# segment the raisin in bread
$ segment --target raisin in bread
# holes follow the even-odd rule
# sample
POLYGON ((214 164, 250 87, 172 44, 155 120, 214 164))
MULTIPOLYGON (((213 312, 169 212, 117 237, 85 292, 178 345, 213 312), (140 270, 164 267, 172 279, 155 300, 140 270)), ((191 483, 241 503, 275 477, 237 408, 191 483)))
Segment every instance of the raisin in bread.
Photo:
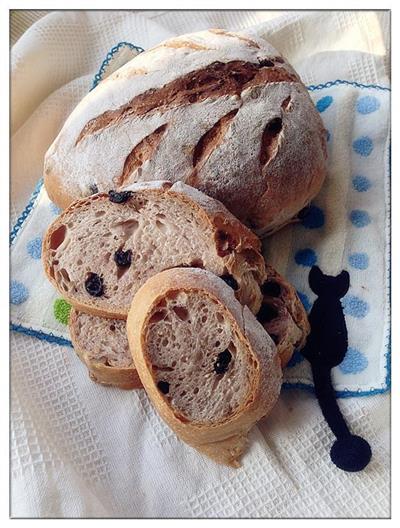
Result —
POLYGON ((99 191, 122 189, 134 182, 165 179, 174 182, 180 180, 223 202, 231 212, 262 236, 289 222, 318 193, 326 173, 326 131, 305 86, 288 62, 264 39, 218 29, 212 29, 172 38, 137 56, 102 82, 80 102, 69 117, 45 156, 44 179, 49 197, 63 209, 75 200, 99 191))
POLYGON ((168 182, 134 184, 127 192, 106 194, 100 193, 74 203, 61 214, 48 229, 43 242, 43 263, 48 278, 68 302, 80 310, 102 316, 125 319, 133 297, 138 288, 151 276, 162 270, 179 266, 203 267, 222 277, 230 284, 241 303, 248 305, 255 314, 259 310, 262 298, 259 286, 265 278, 265 266, 259 239, 228 212, 221 203, 180 182, 173 185, 168 182))
POLYGON ((256 317, 264 327, 276 344, 281 361, 282 367, 285 367, 290 360, 295 350, 301 350, 304 346, 308 335, 310 331, 310 327, 307 315, 294 287, 281 275, 273 268, 267 264, 266 269, 266 279, 261 288, 263 295, 262 305, 256 317))
POLYGON ((107 319, 77 311, 72 308, 69 320, 69 329, 72 343, 76 353, 88 369, 90 378, 94 381, 104 385, 114 386, 123 389, 132 389, 143 388, 134 365, 127 340, 125 320, 107 319))
POLYGON ((248 432, 255 423, 271 411, 280 393, 282 372, 276 346, 265 330, 246 306, 242 306, 235 297, 232 289, 218 277, 205 270, 188 268, 167 270, 151 277, 136 293, 127 320, 128 341, 137 370, 144 387, 160 415, 182 440, 219 463, 237 467, 246 445, 248 432))

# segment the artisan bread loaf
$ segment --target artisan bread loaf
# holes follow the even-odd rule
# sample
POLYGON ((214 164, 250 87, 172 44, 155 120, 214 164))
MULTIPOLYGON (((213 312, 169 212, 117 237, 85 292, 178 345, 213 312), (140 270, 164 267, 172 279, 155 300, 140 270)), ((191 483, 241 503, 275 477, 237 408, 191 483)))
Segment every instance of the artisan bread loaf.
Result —
POLYGON ((136 57, 102 82, 81 101, 72 113, 46 154, 44 172, 45 186, 51 199, 63 209, 73 201, 99 191, 120 190, 134 182, 165 179, 174 182, 180 180, 223 202, 231 212, 261 235, 272 232, 291 220, 320 190, 326 171, 326 132, 307 90, 294 70, 280 54, 264 39, 215 29, 170 39, 136 57))
POLYGON ((69 321, 69 328, 72 344, 77 355, 88 368, 90 378, 97 383, 114 386, 123 389, 132 389, 143 388, 134 365, 128 344, 125 321, 121 320, 103 318, 71 309, 69 321))
POLYGON ((295 350, 300 350, 304 347, 310 328, 306 312, 298 296, 295 288, 281 275, 273 268, 267 264, 266 269, 266 278, 261 288, 263 296, 262 305, 257 315, 258 319, 276 344, 282 367, 285 367, 291 358, 295 350))
POLYGON ((166 270, 150 278, 139 290, 134 297, 127 321, 128 340, 136 368, 146 391, 161 416, 183 441, 220 463, 238 467, 241 454, 245 449, 248 432, 255 423, 270 412, 278 397, 281 385, 282 372, 275 344, 248 308, 237 301, 231 288, 222 280, 206 270, 186 268, 166 270))
POLYGON ((182 266, 205 268, 227 281, 242 304, 246 304, 255 314, 260 307, 262 297, 259 286, 265 279, 265 264, 260 251, 260 241, 254 234, 229 213, 221 203, 180 182, 173 185, 168 182, 133 184, 125 193, 100 193, 74 203, 58 217, 48 229, 43 242, 43 263, 48 278, 68 302, 79 310, 111 318, 125 319, 133 297, 138 288, 151 276, 164 269, 182 266))

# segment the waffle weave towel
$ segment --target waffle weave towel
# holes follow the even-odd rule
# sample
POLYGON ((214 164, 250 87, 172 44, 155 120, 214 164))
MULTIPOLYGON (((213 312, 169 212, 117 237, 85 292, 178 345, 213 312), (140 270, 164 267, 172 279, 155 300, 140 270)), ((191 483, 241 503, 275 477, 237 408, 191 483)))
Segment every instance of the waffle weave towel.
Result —
MULTIPOLYGON (((333 439, 312 393, 302 390, 284 390, 272 414, 253 430, 242 467, 237 470, 218 466, 179 441, 155 413, 143 391, 123 391, 99 386, 89 381, 87 371, 69 347, 31 337, 19 332, 11 332, 11 515, 25 517, 386 517, 390 516, 389 394, 342 399, 339 404, 354 433, 369 440, 374 455, 365 472, 347 475, 331 464, 328 453, 333 439)), ((34 24, 12 48, 12 121, 11 206, 14 225, 42 173, 43 155, 69 113, 92 86, 93 78, 108 51, 119 41, 132 42, 146 49, 173 35, 214 27, 255 32, 268 38, 298 70, 306 85, 316 85, 338 79, 387 87, 389 15, 382 12, 297 12, 223 11, 218 12, 138 11, 69 11, 49 13, 34 24)), ((353 373, 338 372, 344 388, 368 390, 385 386, 385 290, 376 295, 376 279, 386 284, 385 192, 388 91, 342 84, 310 91, 331 134, 329 146, 331 159, 329 180, 315 204, 324 214, 315 209, 306 226, 289 227, 266 242, 265 252, 270 262, 294 280, 306 304, 313 299, 305 281, 313 253, 303 252, 294 260, 298 250, 312 249, 325 273, 335 273, 343 266, 351 272, 352 284, 350 294, 369 305, 364 319, 347 314, 352 347, 363 355, 352 354, 353 373), (363 136, 369 136, 374 146, 368 157, 358 154, 351 145, 363 136), (356 102, 366 96, 376 98, 380 107, 360 114, 356 102), (372 356, 368 356, 371 326, 377 327, 373 348, 377 373, 371 373, 372 356), (369 216, 357 213, 352 218, 367 225, 356 229, 348 215, 353 211, 366 211, 369 216), (350 257, 351 253, 367 253, 366 257, 350 257), (369 172, 370 163, 377 167, 376 173, 369 172), (359 324, 368 334, 357 333, 359 324), (329 201, 332 194, 336 195, 338 203, 329 201)), ((63 323, 65 308, 43 278, 38 258, 43 230, 56 213, 43 191, 15 238, 12 248, 12 279, 24 286, 12 285, 12 323, 67 337, 63 323)), ((289 382, 310 382, 304 361, 285 372, 289 382)), ((360 108, 373 109, 378 103, 364 100, 360 108)), ((350 300, 347 311, 355 309, 366 306, 350 300)), ((355 143, 363 152, 367 141, 355 143)), ((128 46, 119 60, 127 59, 128 46)))

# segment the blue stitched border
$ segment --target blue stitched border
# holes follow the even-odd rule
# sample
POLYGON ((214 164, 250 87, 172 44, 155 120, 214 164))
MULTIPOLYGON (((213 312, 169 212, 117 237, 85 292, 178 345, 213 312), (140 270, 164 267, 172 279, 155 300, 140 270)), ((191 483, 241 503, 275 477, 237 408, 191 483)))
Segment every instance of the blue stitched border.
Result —
POLYGON ((388 328, 386 348, 385 359, 386 357, 386 380, 387 390, 390 390, 391 386, 391 141, 389 141, 388 150, 388 178, 386 183, 388 200, 387 225, 388 232, 387 241, 388 246, 387 249, 388 262, 387 273, 387 286, 388 308, 388 328))
MULTIPOLYGON (((386 362, 385 369, 386 367, 386 387, 381 389, 372 389, 369 391, 336 391, 336 397, 340 398, 369 396, 376 394, 381 394, 389 391, 391 387, 391 333, 390 328, 391 320, 389 315, 389 329, 387 337, 387 349, 385 354, 386 362)), ((47 333, 11 323, 9 325, 11 330, 49 342, 64 346, 72 347, 72 343, 66 339, 55 335, 50 332, 47 333)), ((18 219, 10 234, 10 244, 12 244, 25 221, 29 216, 36 202, 37 197, 43 185, 43 179, 40 179, 27 205, 18 219)), ((353 81, 339 79, 321 84, 307 86, 308 91, 313 91, 340 85, 351 85, 359 88, 376 89, 386 91, 391 91, 390 88, 373 84, 367 85, 353 81)), ((134 45, 128 42, 120 42, 110 50, 94 78, 91 90, 95 88, 101 80, 101 77, 114 54, 122 47, 127 46, 131 49, 135 49, 140 53, 144 51, 143 48, 134 45)), ((314 393, 314 387, 303 383, 295 383, 285 382, 282 386, 283 389, 299 389, 314 393)), ((389 235, 388 246, 388 285, 389 307, 391 298, 390 280, 391 272, 391 254, 390 237, 389 235)), ((389 145, 388 153, 389 157, 389 198, 388 223, 389 231, 391 228, 390 192, 391 170, 391 145, 389 145)))
POLYGON ((338 79, 334 81, 329 81, 325 83, 316 85, 310 85, 306 87, 309 91, 313 91, 334 86, 341 85, 348 85, 355 86, 359 88, 372 88, 384 91, 391 91, 390 87, 384 87, 379 85, 373 84, 366 85, 355 81, 351 81, 338 79))
POLYGON ((131 43, 123 41, 119 43, 115 46, 108 52, 106 57, 102 63, 98 71, 95 75, 90 91, 94 89, 99 83, 102 79, 102 75, 104 74, 106 68, 110 62, 114 55, 116 53, 123 47, 129 47, 129 49, 138 51, 138 53, 144 52, 144 49, 131 43))
POLYGON ((26 220, 30 214, 34 206, 43 184, 43 179, 41 178, 38 182, 34 190, 28 203, 23 211, 19 217, 10 234, 10 246, 13 243, 19 231, 26 220))
POLYGON ((10 323, 10 330, 21 333, 38 338, 38 339, 46 341, 50 343, 57 344, 63 346, 68 346, 73 348, 72 342, 62 337, 56 336, 51 332, 47 333, 39 330, 36 330, 12 323, 10 323))

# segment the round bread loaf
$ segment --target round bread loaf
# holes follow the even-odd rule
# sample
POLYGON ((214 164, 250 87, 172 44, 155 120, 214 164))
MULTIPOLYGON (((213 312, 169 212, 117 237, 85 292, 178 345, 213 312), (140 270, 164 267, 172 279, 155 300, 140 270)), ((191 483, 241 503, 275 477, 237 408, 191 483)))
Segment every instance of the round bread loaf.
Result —
POLYGON ((121 190, 134 182, 156 180, 182 181, 223 202, 230 211, 260 235, 268 234, 294 219, 298 211, 307 205, 320 189, 326 172, 326 131, 307 91, 296 73, 281 55, 264 39, 213 29, 168 40, 137 56, 101 83, 82 100, 72 113, 47 153, 45 158, 44 181, 50 199, 62 208, 79 198, 111 189, 121 190))

